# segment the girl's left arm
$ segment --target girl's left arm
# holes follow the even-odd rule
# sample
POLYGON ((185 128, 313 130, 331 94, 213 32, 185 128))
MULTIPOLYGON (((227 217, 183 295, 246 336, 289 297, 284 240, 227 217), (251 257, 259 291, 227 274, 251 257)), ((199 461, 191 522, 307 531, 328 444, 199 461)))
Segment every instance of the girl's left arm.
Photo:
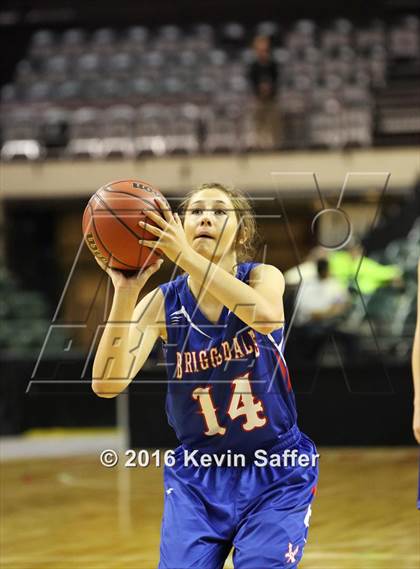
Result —
POLYGON ((216 264, 210 261, 195 251, 188 242, 180 219, 177 214, 173 214, 161 200, 155 199, 161 210, 161 216, 152 210, 145 210, 146 215, 155 223, 138 222, 141 227, 156 236, 158 240, 139 240, 143 245, 161 250, 166 256, 188 273, 194 280, 203 283, 203 292, 207 291, 234 313, 245 323, 262 334, 267 334, 283 326, 284 320, 283 304, 282 299, 285 285, 283 275, 276 267, 269 265, 259 265, 251 271, 249 285, 244 283, 216 264))
POLYGON ((216 264, 211 262, 193 250, 177 263, 196 280, 205 283, 205 289, 234 313, 240 319, 258 332, 268 334, 284 325, 284 313, 282 300, 285 286, 283 274, 274 266, 261 264, 252 269, 248 285, 238 279, 216 264))

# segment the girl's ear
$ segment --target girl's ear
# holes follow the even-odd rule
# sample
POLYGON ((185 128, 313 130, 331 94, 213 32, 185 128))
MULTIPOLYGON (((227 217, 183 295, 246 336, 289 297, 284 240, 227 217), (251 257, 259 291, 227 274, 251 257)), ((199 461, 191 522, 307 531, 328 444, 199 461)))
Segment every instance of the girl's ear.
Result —
POLYGON ((242 227, 240 231, 238 241, 241 245, 245 243, 248 239, 248 232, 247 228, 243 227, 242 227))

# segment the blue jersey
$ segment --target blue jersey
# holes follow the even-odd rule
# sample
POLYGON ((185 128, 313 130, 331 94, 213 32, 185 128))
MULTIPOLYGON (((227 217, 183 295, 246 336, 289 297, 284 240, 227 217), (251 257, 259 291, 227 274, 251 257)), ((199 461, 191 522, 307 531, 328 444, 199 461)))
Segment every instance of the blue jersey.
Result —
MULTIPOLYGON (((281 443, 291 446, 299 440, 300 434, 296 424, 295 400, 286 363, 283 356, 284 326, 267 335, 256 332, 224 306, 218 323, 211 323, 200 310, 187 282, 188 275, 184 274, 170 282, 159 285, 165 297, 165 308, 167 335, 167 343, 163 345, 168 379, 166 409, 169 421, 182 445, 190 449, 197 449, 201 452, 220 454, 230 450, 250 455, 257 449, 269 449, 281 443)), ((259 263, 242 263, 237 266, 236 278, 247 283, 250 270, 259 263)))

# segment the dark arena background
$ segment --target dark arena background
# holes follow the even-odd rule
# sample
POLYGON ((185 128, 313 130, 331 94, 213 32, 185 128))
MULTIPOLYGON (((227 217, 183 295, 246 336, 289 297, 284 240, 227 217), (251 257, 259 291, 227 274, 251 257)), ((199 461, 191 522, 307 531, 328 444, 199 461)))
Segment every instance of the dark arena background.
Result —
MULTIPOLYGON (((117 398, 99 398, 91 390, 92 364, 101 329, 108 315, 114 289, 83 243, 81 220, 87 201, 98 188, 115 179, 144 179, 161 190, 175 211, 187 192, 205 182, 217 182, 242 189, 253 200, 260 236, 256 260, 277 266, 285 276, 286 358, 295 395, 300 428, 314 440, 320 453, 320 477, 302 569, 416 569, 420 564, 419 519, 416 507, 419 450, 412 433, 413 399, 411 356, 417 313, 417 266, 420 254, 420 3, 415 0, 332 2, 218 1, 80 2, 3 0, 0 10, 0 168, 0 345, 1 567, 13 569, 35 568, 150 569, 157 567, 163 496, 163 468, 154 464, 124 469, 123 456, 125 449, 173 449, 178 443, 165 415, 166 373, 160 340, 132 385, 117 398), (319 258, 328 261, 329 277, 341 285, 347 296, 346 306, 338 317, 309 326, 302 316, 305 282, 318 279, 319 258), (263 37, 270 55, 268 93, 258 82, 258 50, 254 39, 263 37), (99 457, 104 449, 117 449, 122 460, 114 469, 102 467, 99 457)), ((145 293, 180 274, 167 258, 159 272, 146 284, 145 293)), ((224 568, 234 567, 230 556, 224 568)))

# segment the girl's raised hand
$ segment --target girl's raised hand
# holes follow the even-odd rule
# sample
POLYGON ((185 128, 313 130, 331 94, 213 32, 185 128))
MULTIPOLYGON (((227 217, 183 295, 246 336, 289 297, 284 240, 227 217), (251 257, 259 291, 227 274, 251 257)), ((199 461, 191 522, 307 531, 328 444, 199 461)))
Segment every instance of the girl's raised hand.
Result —
POLYGON ((95 256, 95 259, 100 267, 108 274, 112 281, 115 290, 130 290, 139 293, 153 274, 161 267, 164 260, 160 259, 145 269, 141 269, 130 276, 128 276, 122 271, 116 269, 112 269, 104 264, 95 256))
POLYGON ((138 242, 152 249, 156 248, 163 252, 171 261, 178 264, 181 257, 186 256, 193 251, 186 238, 183 226, 177 213, 173 214, 171 210, 158 197, 155 200, 162 213, 162 216, 152 210, 145 210, 145 214, 156 224, 156 226, 144 221, 139 221, 139 226, 157 237, 157 241, 142 239, 138 242))

